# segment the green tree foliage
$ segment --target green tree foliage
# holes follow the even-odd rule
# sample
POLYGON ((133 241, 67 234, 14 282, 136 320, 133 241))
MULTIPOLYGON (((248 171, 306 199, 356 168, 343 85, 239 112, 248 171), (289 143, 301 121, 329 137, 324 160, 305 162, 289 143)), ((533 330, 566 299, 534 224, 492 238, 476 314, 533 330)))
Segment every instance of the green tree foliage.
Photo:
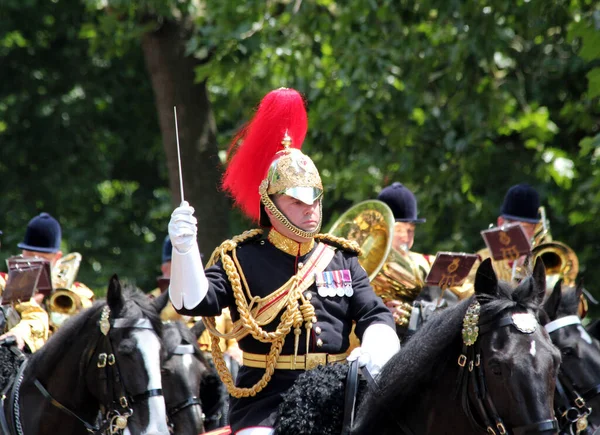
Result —
MULTIPOLYGON (((578 252, 587 286, 596 291, 600 273, 597 268, 600 225, 596 219, 600 178, 597 162, 599 141, 598 6, 590 0, 539 2, 407 0, 324 0, 226 1, 124 0, 88 1, 87 23, 71 25, 85 41, 72 41, 84 53, 90 47, 108 65, 91 65, 85 81, 98 86, 113 98, 110 107, 128 108, 129 125, 115 121, 109 137, 138 134, 154 145, 158 139, 155 114, 141 115, 140 99, 150 86, 138 63, 135 77, 140 83, 116 106, 115 90, 98 85, 108 79, 114 65, 134 65, 141 38, 163 20, 186 26, 186 53, 198 61, 195 71, 198 83, 206 82, 217 124, 218 142, 223 151, 235 130, 250 117, 257 102, 270 89, 281 86, 295 87, 306 95, 311 126, 304 149, 316 160, 326 186, 325 215, 330 223, 352 203, 375 196, 382 187, 397 180, 413 188, 419 200, 420 213, 428 222, 419 227, 415 248, 428 254, 440 250, 473 251, 482 247, 479 231, 495 220, 504 194, 510 185, 526 181, 537 186, 546 205, 555 238, 571 245, 578 252)), ((88 234, 95 225, 106 225, 88 212, 73 227, 88 234)), ((154 198, 159 210, 150 222, 164 224, 164 201, 154 198)), ((103 117, 90 110, 96 130, 108 129, 103 117)), ((146 259, 157 254, 141 242, 138 253, 146 259)), ((126 182, 139 182, 138 192, 146 191, 134 168, 126 182)), ((61 61, 66 70, 86 56, 61 61)), ((248 224, 238 218, 232 225, 232 234, 248 224)), ((18 46, 19 36, 6 36, 3 43, 18 46)), ((112 180, 114 173, 104 172, 96 184, 112 180)), ((151 213, 152 205, 133 207, 140 213, 151 213)), ((106 207, 123 217, 121 205, 106 207)), ((38 8, 36 19, 42 23, 43 8, 38 8)), ((108 239, 119 245, 123 242, 117 237, 108 239)), ((98 156, 86 148, 86 157, 98 156)), ((133 275, 145 273, 132 267, 133 275)), ((68 134, 76 133, 71 122, 68 134)), ((0 102, 8 101, 3 91, 0 102)), ((152 177, 160 186, 160 176, 152 177)), ((153 234, 159 231, 147 224, 153 234)))
POLYGON ((152 286, 159 272, 160 252, 170 208, 162 150, 150 84, 145 74, 141 50, 136 46, 120 58, 107 60, 91 54, 87 36, 82 29, 89 16, 78 0, 63 0, 54 2, 2 2, 0 17, 0 139, 2 154, 0 165, 0 207, 3 211, 0 226, 3 230, 2 257, 20 253, 16 245, 23 239, 27 220, 44 210, 59 218, 63 229, 63 252, 79 251, 85 260, 77 279, 97 289, 104 288, 111 273, 116 273, 141 285, 152 286))

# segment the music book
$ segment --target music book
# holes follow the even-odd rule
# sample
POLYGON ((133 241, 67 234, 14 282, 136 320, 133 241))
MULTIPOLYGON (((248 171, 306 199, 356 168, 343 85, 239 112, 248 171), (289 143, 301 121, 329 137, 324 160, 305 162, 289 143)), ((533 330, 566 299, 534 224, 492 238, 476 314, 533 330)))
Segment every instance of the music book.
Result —
POLYGON ((425 281, 429 285, 437 286, 443 288, 447 288, 460 285, 465 281, 478 257, 476 254, 461 253, 453 252, 438 252, 425 281))
POLYGON ((518 223, 511 223, 498 227, 494 227, 480 232, 492 256, 493 260, 514 260, 531 252, 531 243, 524 231, 522 226, 518 223))
POLYGON ((39 277, 32 292, 38 291, 46 296, 50 295, 53 289, 51 277, 51 266, 48 260, 38 257, 24 257, 20 255, 8 258, 6 262, 9 273, 9 279, 11 271, 35 270, 39 269, 39 277))
POLYGON ((36 268, 19 270, 10 270, 8 276, 5 287, 2 293, 2 305, 24 302, 30 300, 34 294, 42 271, 40 267, 36 268))

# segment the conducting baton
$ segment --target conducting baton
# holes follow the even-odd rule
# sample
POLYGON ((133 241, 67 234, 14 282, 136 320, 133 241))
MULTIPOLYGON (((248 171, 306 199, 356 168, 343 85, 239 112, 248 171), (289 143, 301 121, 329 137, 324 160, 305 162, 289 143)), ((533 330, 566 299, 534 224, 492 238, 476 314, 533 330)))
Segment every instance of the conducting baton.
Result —
POLYGON ((177 117, 176 106, 174 106, 174 113, 176 133, 177 154, 178 160, 178 169, 179 175, 180 189, 181 203, 185 202, 184 201, 184 195, 183 182, 181 162, 180 151, 179 137, 178 130, 178 124, 177 117))

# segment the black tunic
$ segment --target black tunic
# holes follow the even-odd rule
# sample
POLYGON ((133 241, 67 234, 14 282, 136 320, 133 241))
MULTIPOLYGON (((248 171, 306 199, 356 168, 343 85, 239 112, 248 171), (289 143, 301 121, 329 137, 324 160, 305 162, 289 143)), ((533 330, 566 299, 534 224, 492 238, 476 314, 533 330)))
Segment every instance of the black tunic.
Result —
MULTIPOLYGON (((317 320, 311 331, 309 352, 336 354, 344 353, 349 348, 349 337, 353 321, 356 322, 356 335, 361 339, 366 328, 371 324, 382 323, 394 328, 393 316, 372 289, 365 271, 359 264, 355 253, 338 249, 325 271, 350 270, 354 294, 350 296, 319 297, 315 283, 303 293, 312 295, 310 301, 314 307, 317 320)), ((315 249, 303 256, 295 257, 280 250, 265 238, 248 242, 238 247, 236 253, 252 295, 262 297, 267 296, 285 284, 296 272, 298 263, 304 263, 315 249)), ((252 426, 272 426, 282 394, 293 384, 302 371, 276 369, 269 384, 254 397, 231 399, 230 416, 233 431, 252 426)), ((202 302, 192 310, 182 309, 177 311, 182 314, 197 316, 218 316, 224 308, 229 307, 234 321, 239 319, 230 282, 219 262, 205 271, 210 284, 208 293, 202 302)), ((261 378, 265 370, 261 368, 251 368, 242 366, 235 381, 238 387, 251 387, 261 378)), ((242 351, 258 354, 266 354, 270 351, 271 343, 262 343, 248 335, 238 342, 242 351)), ((291 356, 294 352, 294 335, 291 331, 286 338, 281 354, 291 356)), ((298 355, 306 354, 306 329, 302 327, 302 334, 299 341, 298 355)), ((272 333, 280 322, 280 315, 274 321, 262 328, 272 333)))

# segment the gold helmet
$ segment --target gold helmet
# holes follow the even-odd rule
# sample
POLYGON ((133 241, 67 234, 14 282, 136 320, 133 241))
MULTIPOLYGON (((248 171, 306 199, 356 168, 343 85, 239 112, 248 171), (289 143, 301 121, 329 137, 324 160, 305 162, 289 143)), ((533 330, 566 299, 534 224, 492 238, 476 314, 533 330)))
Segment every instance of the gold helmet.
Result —
POLYGON ((271 195, 281 194, 290 196, 309 205, 322 198, 323 188, 319 172, 311 159, 296 148, 290 148, 291 139, 286 133, 282 142, 284 149, 278 152, 275 159, 270 166, 266 178, 260 183, 259 190, 262 205, 267 209, 292 232, 302 237, 309 238, 320 232, 321 218, 318 226, 313 232, 307 232, 299 228, 290 222, 284 214, 280 211, 272 200, 271 195))
POLYGON ((223 189, 232 196, 237 206, 249 217, 266 227, 271 226, 265 209, 295 234, 307 238, 313 237, 320 229, 320 223, 315 231, 307 232, 293 225, 274 203, 272 196, 279 194, 288 195, 310 205, 322 198, 323 188, 319 172, 311 159, 300 150, 307 131, 307 115, 303 98, 295 89, 281 88, 270 92, 263 98, 254 117, 235 137, 230 147, 230 158, 223 180, 223 189))

